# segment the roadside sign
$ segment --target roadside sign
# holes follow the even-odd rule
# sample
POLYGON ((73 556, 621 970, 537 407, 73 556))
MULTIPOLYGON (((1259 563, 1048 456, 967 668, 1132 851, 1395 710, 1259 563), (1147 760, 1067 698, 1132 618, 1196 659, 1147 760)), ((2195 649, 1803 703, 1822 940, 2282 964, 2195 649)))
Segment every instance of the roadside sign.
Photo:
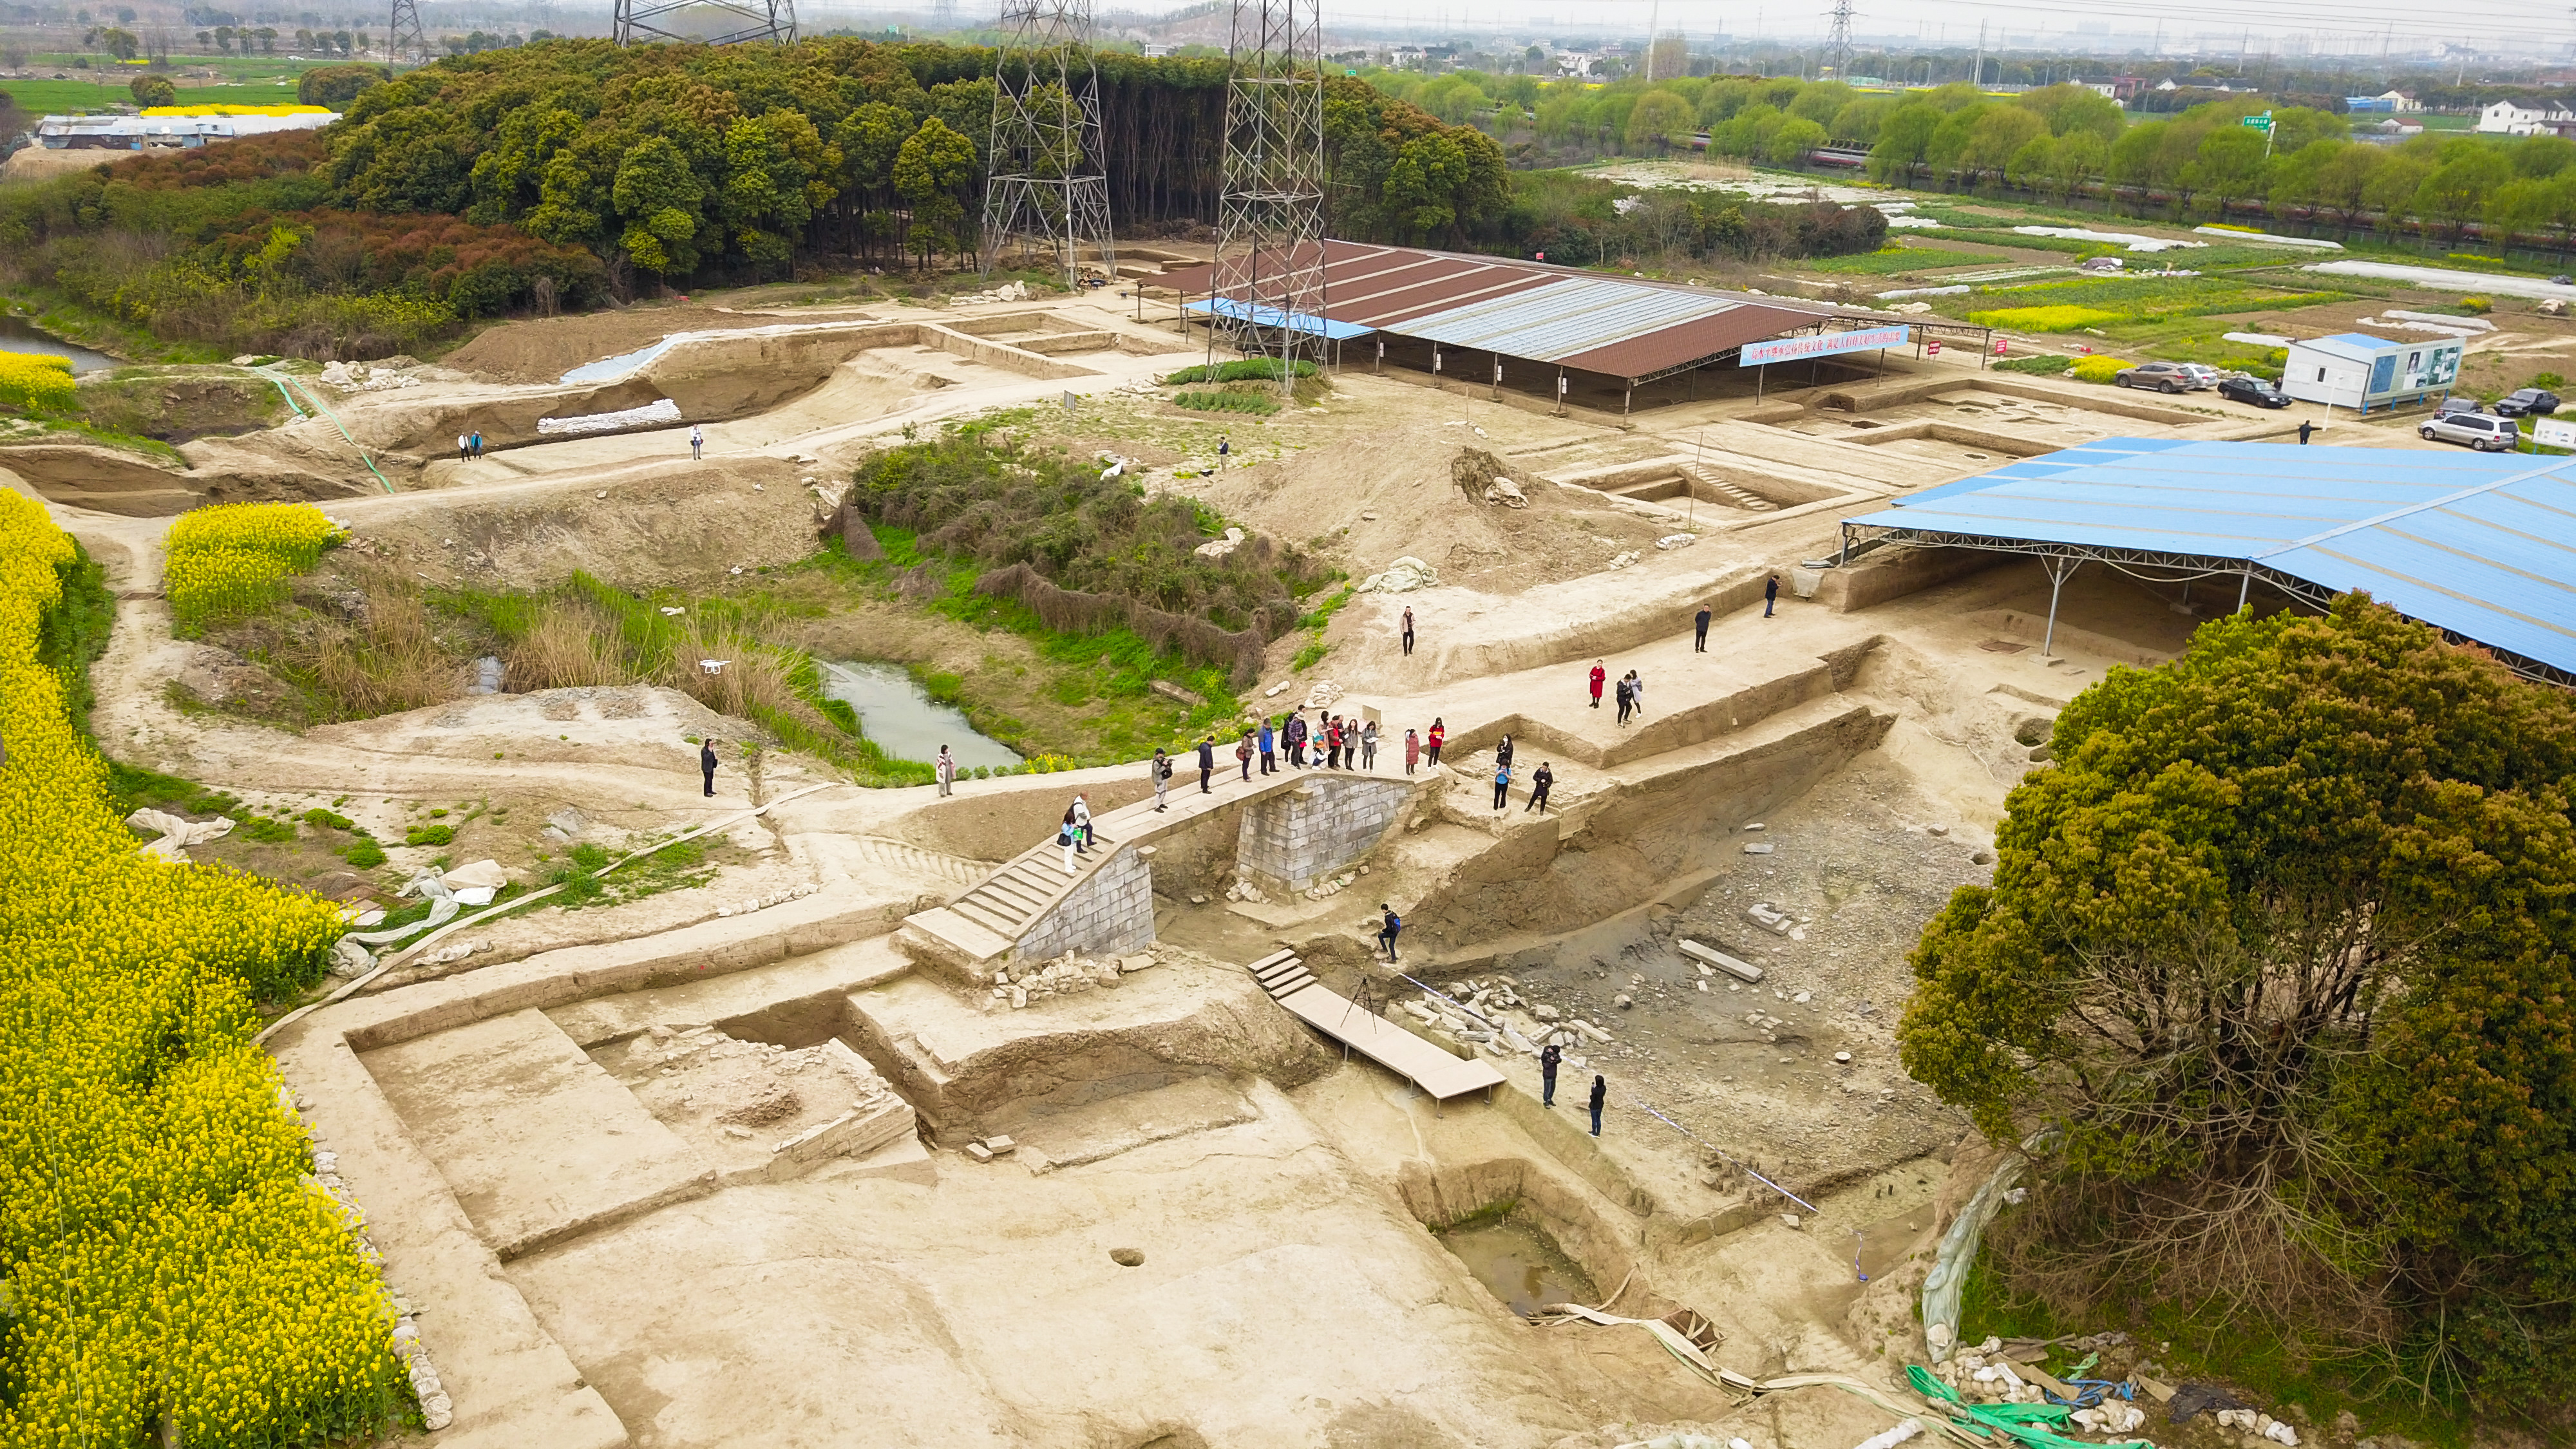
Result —
POLYGON ((2563 420, 2552 417, 2534 418, 2531 439, 2535 445, 2576 449, 2576 420, 2563 420))
POLYGON ((1927 341, 1926 348, 1929 355, 1937 356, 1941 350, 1941 344, 1938 339, 1927 341))
POLYGON ((2258 115, 2251 115, 2241 118, 2240 125, 2268 132, 2273 129, 2273 118, 2269 111, 2258 115))
POLYGON ((1995 356, 2007 356, 2007 339, 2000 337, 1994 338, 1993 350, 1995 356))

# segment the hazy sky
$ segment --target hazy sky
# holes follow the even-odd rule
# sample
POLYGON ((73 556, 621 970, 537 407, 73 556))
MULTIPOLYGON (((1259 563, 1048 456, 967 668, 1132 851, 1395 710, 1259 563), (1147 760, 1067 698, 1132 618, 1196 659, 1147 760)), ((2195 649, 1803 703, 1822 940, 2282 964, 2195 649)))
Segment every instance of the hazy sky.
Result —
MULTIPOLYGON (((2079 7, 2042 0, 1855 0, 1855 35, 1973 47, 1981 22, 1988 27, 1989 44, 2003 45, 2007 34, 2026 46, 2033 35, 2061 37, 2083 30, 2145 40, 2161 25, 2168 50, 2233 54, 2251 25, 2254 51, 2292 52, 2377 57, 2385 46, 2419 53, 2442 41, 2545 60, 2565 59, 2576 45, 2576 17, 2566 5, 2533 0, 2476 0, 2467 11, 2388 0, 2275 0, 2257 7, 2214 0, 2091 0, 2079 7)), ((1651 23, 1696 37, 1720 34, 1795 42, 1823 34, 1827 9, 1814 0, 1716 4, 1701 0, 1502 0, 1443 4, 1433 0, 1322 0, 1326 29, 1416 26, 1467 35, 1575 33, 1644 34, 1651 23)), ((1099 6, 1149 14, 1179 7, 1149 0, 1099 6)))

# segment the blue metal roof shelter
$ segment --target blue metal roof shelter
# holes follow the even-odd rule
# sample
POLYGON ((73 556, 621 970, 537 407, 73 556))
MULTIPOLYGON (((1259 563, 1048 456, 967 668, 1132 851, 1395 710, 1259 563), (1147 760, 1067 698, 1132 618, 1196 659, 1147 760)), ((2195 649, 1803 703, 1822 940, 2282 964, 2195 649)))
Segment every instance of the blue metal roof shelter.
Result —
POLYGON ((2174 582, 2225 574, 2240 577, 2240 605, 2254 578, 2314 605, 2356 589, 2452 637, 2489 648, 2526 676, 2576 686, 2576 457, 2129 438, 2112 438, 2031 458, 1893 501, 1885 510, 1843 521, 1844 555, 1883 544, 1961 547, 2037 556, 2051 576, 2050 648, 2058 588, 2083 561, 2100 562, 2142 578, 2174 582))

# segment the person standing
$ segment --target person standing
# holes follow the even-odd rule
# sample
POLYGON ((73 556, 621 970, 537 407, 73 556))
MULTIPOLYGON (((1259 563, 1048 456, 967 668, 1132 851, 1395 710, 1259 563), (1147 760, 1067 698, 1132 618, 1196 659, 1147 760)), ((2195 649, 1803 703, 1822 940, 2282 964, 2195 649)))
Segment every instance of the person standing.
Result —
POLYGON ((1497 764, 1494 780, 1494 810, 1499 812, 1506 808, 1507 794, 1511 776, 1509 764, 1497 764))
POLYGON ((1414 651, 1415 637, 1415 624, 1413 611, 1409 605, 1402 612, 1401 642, 1403 654, 1408 656, 1414 651))
POLYGON ((1376 938, 1377 943, 1384 949, 1388 962, 1397 961, 1397 940, 1403 924, 1400 918, 1387 903, 1381 903, 1382 920, 1381 929, 1376 938))
POLYGON ((1505 733, 1500 739, 1497 748, 1498 764, 1508 767, 1513 761, 1514 748, 1511 736, 1505 733))
POLYGON ((1631 705, 1631 696, 1627 679, 1623 676, 1617 683, 1615 690, 1617 717, 1617 725, 1624 727, 1628 722, 1631 705))
POLYGON ((1276 771, 1275 738, 1273 729, 1266 715, 1262 718, 1257 735, 1257 749, 1261 774, 1266 776, 1276 771))
POLYGON ((2300 445, 2307 445, 2310 441, 2315 425, 2311 420, 2302 420, 2298 428, 2298 438, 2300 445))
POLYGON ((1551 1040, 1541 1051, 1539 1059, 1543 1082, 1543 1107, 1552 1107, 1558 1072, 1563 1055, 1562 1048, 1551 1040))
POLYGON ((456 440, 457 449, 460 461, 471 461, 470 437, 465 434, 459 434, 456 440))
POLYGON ((1603 662, 1597 658, 1588 675, 1590 707, 1595 709, 1599 708, 1607 675, 1603 662))
POLYGON ((1405 772, 1409 776, 1415 773, 1421 754, 1421 742, 1416 730, 1408 726, 1404 736, 1404 750, 1405 772))
POLYGON ((1779 582, 1777 574, 1773 574, 1767 579, 1765 591, 1765 618, 1772 617, 1779 592, 1779 582))
POLYGON ((1073 808, 1068 806, 1060 823, 1058 843, 1064 848, 1064 870, 1069 876, 1077 874, 1075 857, 1079 836, 1073 808))
POLYGON ((703 430, 700 425, 693 424, 690 430, 689 437, 693 460, 702 460, 702 451, 704 439, 703 430))
POLYGON ((1712 610, 1707 604, 1703 604, 1695 615, 1695 652, 1706 652, 1706 641, 1712 618, 1712 610))
POLYGON ((1597 1138, 1601 1135, 1602 1114, 1606 1101, 1606 1083, 1603 1076, 1596 1074, 1589 1095, 1589 1106, 1591 1117, 1591 1135, 1597 1138))
POLYGON ((1435 768, 1439 766, 1441 752, 1445 738, 1445 725, 1440 717, 1435 717, 1434 723, 1430 728, 1426 739, 1428 763, 1435 768))
POLYGON ((471 453, 474 458, 479 459, 484 453, 485 444, 483 436, 477 428, 471 435, 471 453))
POLYGON ((1214 765, 1213 735, 1207 735, 1202 738, 1197 751, 1197 761, 1201 779, 1202 794, 1212 794, 1212 777, 1214 765))
POLYGON ((1238 743, 1235 752, 1241 771, 1241 779, 1247 783, 1251 777, 1253 746, 1253 736, 1251 731, 1247 729, 1238 743))
POLYGON ((1092 822, 1085 795, 1077 793, 1070 808, 1076 831, 1076 848, 1079 853, 1088 855, 1092 841, 1092 822))
POLYGON ((956 770, 956 764, 949 746, 943 744, 939 749, 934 765, 939 797, 951 796, 956 770))
POLYGON ((714 796, 714 776, 718 762, 713 740, 709 738, 702 742, 699 761, 704 781, 704 795, 710 799, 714 796))
POLYGON ((1172 770, 1171 762, 1165 750, 1158 746, 1149 765, 1149 775, 1154 793, 1156 812, 1167 810, 1166 793, 1172 770))
POLYGON ((1302 713, 1290 713, 1283 729, 1290 764, 1300 769, 1304 768, 1304 745, 1308 729, 1302 713))
POLYGON ((1326 744, 1326 768, 1331 769, 1340 769, 1343 744, 1343 728, 1339 717, 1328 717, 1324 726, 1324 736, 1326 744))
POLYGON ((1637 719, 1642 719, 1643 711, 1643 683, 1641 673, 1632 669, 1628 675, 1631 712, 1637 719))
POLYGON ((1230 437, 1221 434, 1219 446, 1217 452, 1221 460, 1230 455, 1230 437))
POLYGON ((1362 726, 1361 737, 1362 768, 1374 772, 1374 761, 1379 735, 1378 724, 1374 721, 1369 721, 1362 726))
POLYGON ((1544 761, 1531 778, 1531 795, 1529 805, 1525 807, 1525 812, 1534 809, 1545 815, 1549 792, 1553 781, 1552 769, 1549 762, 1544 761))

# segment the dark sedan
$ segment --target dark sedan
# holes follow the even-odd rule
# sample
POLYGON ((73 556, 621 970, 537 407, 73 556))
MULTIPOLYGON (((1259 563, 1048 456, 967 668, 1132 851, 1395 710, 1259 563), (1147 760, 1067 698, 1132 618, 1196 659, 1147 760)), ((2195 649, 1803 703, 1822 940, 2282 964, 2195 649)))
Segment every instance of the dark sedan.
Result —
POLYGON ((2526 415, 2545 416, 2554 413, 2562 401, 2556 394, 2537 388, 2524 388, 2498 400, 2494 405, 2495 414, 2509 417, 2526 415))
POLYGON ((2287 407, 2293 401, 2275 385, 2263 379, 2245 376, 2229 376, 2217 384, 2217 391, 2221 397, 2267 408, 2287 407))

